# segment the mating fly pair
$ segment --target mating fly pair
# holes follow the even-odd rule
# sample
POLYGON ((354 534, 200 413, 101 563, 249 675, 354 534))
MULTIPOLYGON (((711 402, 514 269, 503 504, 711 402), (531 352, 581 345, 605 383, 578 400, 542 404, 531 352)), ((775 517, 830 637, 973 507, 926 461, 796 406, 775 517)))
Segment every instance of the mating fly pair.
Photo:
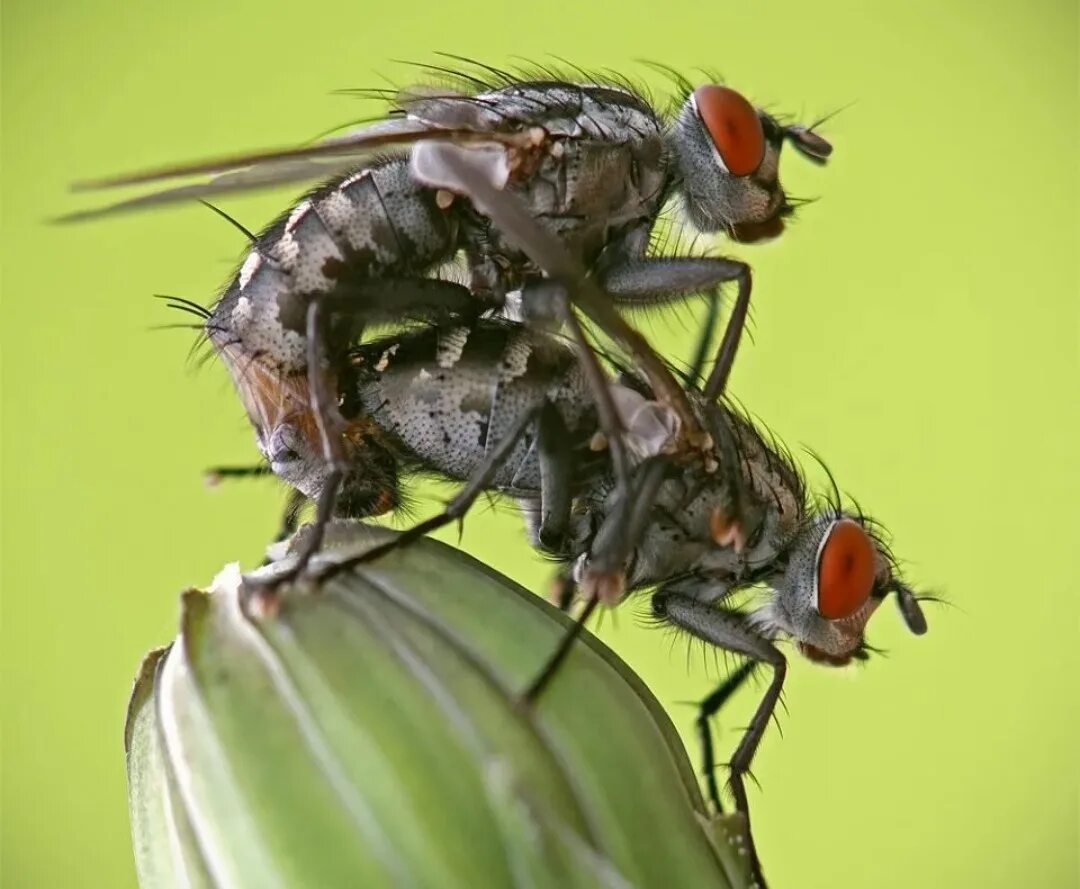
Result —
MULTIPOLYGON (((737 807, 746 812, 743 778, 780 694, 787 663, 773 641, 790 636, 813 660, 839 664, 864 655, 863 628, 882 598, 895 591, 908 624, 917 633, 926 629, 915 595, 897 577, 889 552, 863 517, 811 505, 793 463, 749 422, 720 403, 751 294, 749 268, 726 258, 649 255, 650 238, 665 204, 679 200, 694 227, 748 241, 778 233, 791 208, 778 181, 778 157, 784 141, 822 161, 831 149, 811 128, 784 126, 726 87, 682 85, 684 98, 669 118, 624 84, 600 85, 551 80, 521 81, 496 71, 471 92, 422 90, 400 97, 401 114, 352 135, 305 149, 251 156, 112 181, 132 184, 173 175, 220 172, 212 181, 123 203, 120 209, 322 176, 332 176, 258 237, 204 327, 233 377, 272 469, 318 503, 319 524, 332 514, 376 515, 395 506, 396 475, 412 464, 468 482, 444 515, 412 532, 419 533, 462 512, 483 489, 508 490, 522 498, 535 527, 534 541, 599 594, 615 600, 623 590, 653 587, 656 618, 773 669, 773 679, 730 765, 737 807), (614 307, 656 305, 717 288, 730 280, 740 288, 717 362, 701 389, 679 381, 614 307), (631 373, 613 387, 582 332, 575 305, 629 354, 631 373), (520 290, 525 319, 562 322, 577 353, 542 334, 480 319, 500 310, 510 290, 520 290), (355 346, 366 326, 414 320, 441 322, 434 332, 404 333, 375 347, 355 346), (765 590, 766 604, 747 614, 726 605, 735 593, 756 585, 765 590), (439 268, 459 253, 467 260, 468 287, 438 277, 439 268), (453 392, 473 394, 436 410, 422 406, 453 392), (588 447, 600 437, 609 449, 599 456, 588 447)), ((702 726, 729 691, 750 672, 743 668, 702 706, 702 726)), ((719 805, 708 732, 703 736, 710 793, 719 805)))
MULTIPOLYGON (((118 210, 320 177, 327 180, 253 240, 246 258, 205 322, 206 334, 230 371, 266 455, 275 428, 287 420, 322 452, 325 470, 318 484, 318 527, 341 502, 357 507, 357 491, 339 491, 350 467, 360 459, 366 445, 349 435, 336 407, 350 345, 373 323, 455 318, 469 323, 481 313, 499 311, 509 291, 520 291, 525 319, 562 322, 580 349, 623 501, 631 501, 629 466, 615 407, 572 304, 627 351, 662 401, 677 413, 684 442, 704 460, 708 441, 677 382, 640 335, 625 323, 614 307, 659 305, 737 282, 743 313, 751 292, 748 266, 722 257, 650 256, 650 241, 665 205, 678 201, 694 228, 748 242, 779 233, 792 207, 779 183, 779 155, 785 141, 813 160, 824 160, 832 149, 812 128, 783 124, 727 87, 676 80, 682 97, 666 114, 625 82, 568 82, 550 74, 527 81, 487 66, 455 74, 454 87, 419 89, 397 95, 398 108, 389 118, 352 134, 305 148, 257 154, 110 180, 96 185, 124 185, 213 171, 214 179, 115 204, 118 210), (439 268, 460 254, 467 261, 468 287, 438 277, 439 268)), ((615 582, 626 551, 618 544, 594 558, 595 577, 615 582)), ((705 388, 715 395, 723 389, 722 371, 716 371, 705 388)), ((390 505, 376 500, 365 504, 371 512, 390 505)), ((300 566, 321 538, 314 533, 300 566)))
MULTIPOLYGON (((479 495, 490 490, 517 498, 527 519, 533 545, 558 563, 562 574, 579 580, 605 537, 626 532, 626 590, 650 591, 654 619, 747 660, 701 704, 698 717, 707 790, 718 811, 721 805, 709 719, 759 665, 772 669, 772 678, 728 766, 737 810, 748 813, 744 779, 781 694, 788 664, 776 642, 790 640, 812 661, 838 667, 869 656, 864 631, 875 609, 893 592, 909 630, 920 635, 927 627, 916 594, 902 579, 877 524, 858 511, 845 511, 838 497, 813 500, 790 454, 745 416, 686 379, 686 400, 714 443, 708 449, 715 468, 674 458, 667 451, 678 424, 640 375, 627 371, 607 384, 623 418, 635 496, 627 522, 609 458, 590 447, 598 429, 597 410, 576 355, 565 340, 507 321, 481 320, 471 326, 431 327, 362 344, 351 352, 352 372, 341 407, 370 450, 366 463, 355 465, 350 483, 365 486, 370 496, 397 502, 399 482, 413 474, 436 475, 465 484, 442 513, 363 555, 333 563, 330 573, 346 570, 463 516, 479 495), (755 597, 755 607, 745 611, 743 600, 755 597)), ((274 471, 297 485, 318 484, 319 453, 303 453, 304 437, 286 425, 279 429, 278 448, 270 454, 274 471)), ((537 695, 568 647, 564 644, 526 694, 537 695)))

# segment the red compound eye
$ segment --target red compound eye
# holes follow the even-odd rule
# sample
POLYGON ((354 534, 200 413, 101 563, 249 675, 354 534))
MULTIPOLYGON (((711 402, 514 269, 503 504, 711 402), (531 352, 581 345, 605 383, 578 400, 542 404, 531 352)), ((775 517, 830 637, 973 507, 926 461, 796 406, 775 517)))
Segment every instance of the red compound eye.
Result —
POLYGON ((754 172, 762 162, 765 152, 765 138, 762 124, 754 107, 739 93, 729 88, 717 85, 705 85, 696 89, 693 94, 694 103, 698 114, 705 126, 719 154, 723 164, 732 175, 745 176, 754 172))
POLYGON ((833 621, 849 617, 861 608, 869 598, 875 575, 875 546, 867 533, 859 523, 850 519, 841 519, 832 526, 823 542, 818 559, 818 611, 822 617, 833 621))

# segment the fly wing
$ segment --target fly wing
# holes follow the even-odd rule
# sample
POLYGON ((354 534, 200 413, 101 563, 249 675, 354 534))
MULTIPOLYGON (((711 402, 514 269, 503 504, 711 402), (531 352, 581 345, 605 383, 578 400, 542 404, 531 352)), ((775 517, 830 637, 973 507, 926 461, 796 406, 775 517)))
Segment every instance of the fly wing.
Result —
MULTIPOLYGON (((360 158, 376 151, 390 150, 408 144, 433 128, 423 123, 400 118, 392 118, 308 145, 252 152, 189 163, 179 164, 152 170, 75 183, 72 191, 96 190, 143 184, 203 174, 235 174, 248 168, 269 171, 277 164, 291 165, 298 160, 343 160, 350 157, 360 158)), ((260 182, 265 183, 269 174, 263 171, 260 182)))
POLYGON ((485 121, 465 113, 466 106, 450 102, 448 96, 435 100, 429 96, 421 100, 425 111, 430 114, 439 106, 438 120, 426 120, 410 115, 388 119, 312 145, 249 153, 79 183, 72 187, 77 192, 155 183, 168 180, 210 175, 208 179, 141 195, 106 206, 77 212, 60 218, 61 222, 79 221, 182 201, 262 189, 286 184, 324 180, 356 171, 377 157, 396 152, 406 153, 416 145, 427 142, 451 143, 478 148, 487 155, 515 146, 522 141, 521 134, 484 129, 485 121), (454 119, 461 125, 446 125, 454 119))
POLYGON ((561 82, 516 82, 489 91, 471 94, 444 87, 412 87, 396 94, 393 116, 348 133, 304 146, 254 152, 75 184, 76 191, 144 185, 174 179, 202 176, 207 179, 133 197, 116 203, 63 216, 59 221, 77 221, 166 204, 295 183, 317 181, 357 171, 377 157, 410 152, 416 144, 455 145, 480 152, 487 179, 497 183, 503 166, 513 166, 511 155, 535 150, 543 140, 539 134, 608 140, 615 133, 627 130, 642 137, 659 134, 659 121, 642 98, 618 89, 561 82))
POLYGON ((329 179, 354 169, 359 165, 353 160, 342 160, 332 163, 314 159, 296 158, 224 173, 211 177, 208 181, 178 186, 138 196, 101 207, 96 207, 64 215, 54 220, 61 223, 78 222, 184 201, 210 198, 218 195, 259 190, 283 184, 329 179))

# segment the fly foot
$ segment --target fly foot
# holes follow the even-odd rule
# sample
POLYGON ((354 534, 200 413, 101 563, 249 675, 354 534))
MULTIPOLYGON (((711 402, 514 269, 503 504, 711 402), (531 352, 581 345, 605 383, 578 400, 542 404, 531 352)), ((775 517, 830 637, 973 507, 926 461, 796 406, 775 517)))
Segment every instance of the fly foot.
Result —
POLYGON ((611 571, 603 572, 590 569, 585 572, 581 582, 581 589, 585 599, 589 600, 596 599, 600 604, 609 605, 617 605, 626 594, 626 577, 623 571, 611 571))

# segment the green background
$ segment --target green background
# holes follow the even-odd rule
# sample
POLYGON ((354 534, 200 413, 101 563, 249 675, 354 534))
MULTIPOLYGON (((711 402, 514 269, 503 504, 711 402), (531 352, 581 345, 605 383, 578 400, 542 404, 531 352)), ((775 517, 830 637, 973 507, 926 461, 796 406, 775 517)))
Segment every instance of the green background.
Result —
MULTIPOLYGON (((501 63, 553 54, 652 78, 636 57, 716 69, 755 100, 809 119, 855 101, 825 128, 838 147, 827 170, 785 154, 784 177, 794 195, 820 195, 780 242, 736 250, 757 268, 754 341, 742 352, 731 389, 794 447, 804 442, 826 456, 841 485, 889 527, 911 578, 950 601, 929 607, 930 634, 911 638, 890 605, 871 624, 871 641, 890 653, 851 673, 793 664, 782 731, 770 730, 755 770, 763 789, 752 793, 760 846, 774 887, 1077 886, 1077 585, 1076 581, 1077 11, 1074 2, 738 3, 505 4, 477 2, 130 3, 5 1, 3 8, 3 887, 132 886, 120 729, 129 685, 142 652, 173 635, 180 588, 207 581, 226 559, 255 560, 274 525, 282 492, 269 482, 205 490, 200 469, 255 456, 250 432, 220 365, 189 372, 186 332, 148 332, 149 325, 178 320, 148 297, 161 291, 209 302, 243 246, 236 232, 198 206, 74 228, 47 227, 44 218, 88 204, 65 194, 71 180, 228 151, 298 141, 373 110, 330 91, 416 76, 393 59, 433 60, 442 49, 501 63)), ((719 676, 713 658, 641 623, 634 603, 605 619, 601 632, 650 682, 693 747, 691 706, 719 676)), ((538 589, 546 571, 528 552, 515 518, 480 509, 466 526, 465 547, 538 589)), ((694 314, 642 322, 673 356, 689 352, 694 314)), ((223 202, 252 228, 261 225, 285 203, 280 195, 223 202)), ((721 750, 731 749, 754 704, 746 694, 725 714, 721 750)))

